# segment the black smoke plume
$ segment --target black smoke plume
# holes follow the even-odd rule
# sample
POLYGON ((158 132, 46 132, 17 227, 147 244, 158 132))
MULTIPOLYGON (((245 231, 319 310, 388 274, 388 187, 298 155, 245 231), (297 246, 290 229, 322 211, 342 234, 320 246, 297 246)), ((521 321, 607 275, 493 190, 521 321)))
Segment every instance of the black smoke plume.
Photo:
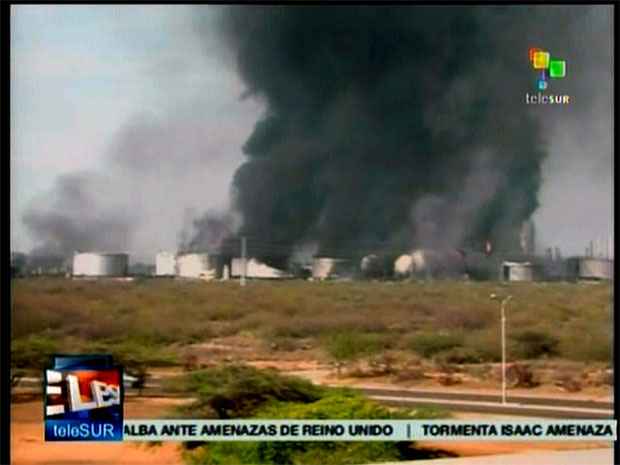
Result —
POLYGON ((547 152, 538 117, 550 112, 525 105, 525 92, 535 93, 535 74, 528 60, 529 46, 550 47, 561 54, 568 52, 566 38, 584 14, 584 9, 523 7, 364 6, 230 7, 223 13, 223 34, 235 55, 238 71, 248 88, 248 94, 264 100, 267 110, 242 148, 247 158, 234 177, 234 204, 243 217, 240 233, 259 243, 279 244, 279 257, 261 257, 279 263, 303 242, 317 242, 319 255, 346 256, 380 250, 409 250, 413 247, 483 247, 486 240, 492 240, 495 250, 518 250, 518 228, 537 210, 542 166, 547 152))
POLYGON ((227 255, 234 254, 234 250, 228 250, 229 246, 232 246, 231 241, 235 228, 235 216, 229 212, 221 212, 214 210, 210 210, 203 215, 192 220, 190 226, 183 228, 180 234, 179 241, 179 252, 183 253, 194 252, 200 252, 221 253, 227 255))

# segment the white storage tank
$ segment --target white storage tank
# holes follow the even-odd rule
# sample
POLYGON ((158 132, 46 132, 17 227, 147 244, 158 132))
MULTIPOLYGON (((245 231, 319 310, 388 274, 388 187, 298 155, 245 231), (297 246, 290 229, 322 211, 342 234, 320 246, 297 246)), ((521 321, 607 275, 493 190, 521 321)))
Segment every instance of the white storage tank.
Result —
POLYGON ((394 263, 394 276, 402 278, 411 276, 412 272, 413 272, 414 262, 412 255, 407 254, 403 254, 396 259, 394 263))
MULTIPOLYGON (((274 268, 253 258, 246 260, 246 278, 270 279, 287 278, 293 278, 292 274, 280 269, 274 268)), ((240 277, 243 273, 243 258, 233 258, 231 264, 231 277, 240 277)))
POLYGON ((174 253, 168 252, 161 252, 156 255, 156 276, 174 276, 176 273, 176 257, 174 253))
POLYGON ((73 276, 96 277, 122 277, 127 276, 129 259, 128 254, 122 253, 110 253, 88 252, 86 253, 75 253, 73 260, 73 276))
POLYGON ((578 279, 605 280, 613 280, 613 260, 601 258, 586 257, 584 258, 580 258, 578 264, 578 279))
POLYGON ((313 259, 312 272, 312 278, 318 280, 323 280, 333 278, 343 278, 351 275, 350 260, 346 259, 322 257, 317 257, 313 259))
POLYGON ((501 274, 501 279, 505 281, 533 281, 535 278, 535 272, 534 267, 531 263, 527 262, 508 262, 506 261, 502 263, 501 274))
POLYGON ((214 279, 216 274, 215 268, 211 267, 209 255, 205 253, 188 253, 186 254, 182 254, 177 257, 176 266, 177 276, 184 278, 208 279, 214 279))

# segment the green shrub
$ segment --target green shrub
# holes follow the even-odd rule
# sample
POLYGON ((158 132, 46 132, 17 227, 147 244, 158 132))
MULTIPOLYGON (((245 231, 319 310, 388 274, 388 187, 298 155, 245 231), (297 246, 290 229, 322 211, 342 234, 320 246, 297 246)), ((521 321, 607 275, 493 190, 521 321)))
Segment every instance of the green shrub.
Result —
POLYGON ((129 370, 140 370, 147 366, 170 366, 178 364, 178 360, 175 354, 159 346, 137 338, 138 339, 129 339, 117 342, 113 341, 98 341, 84 345, 84 352, 98 353, 98 352, 111 354, 116 362, 122 365, 129 370))
MULTIPOLYGON (((379 442, 273 442, 218 442, 202 445, 184 455, 190 464, 279 464, 323 464, 327 465, 356 464, 404 460, 414 453, 411 443, 379 442)), ((325 396, 317 401, 308 403, 272 401, 267 403, 255 412, 255 418, 266 419, 387 419, 394 418, 407 419, 437 418, 444 415, 439 411, 430 409, 418 410, 411 414, 403 410, 388 409, 351 392, 337 390, 325 391, 325 396)))
POLYGON ((252 416, 260 406, 269 401, 311 402, 319 399, 323 392, 323 388, 314 385, 310 382, 300 378, 280 375, 274 370, 261 370, 248 366, 236 365, 205 369, 189 374, 185 379, 184 390, 198 396, 198 400, 189 406, 182 409, 182 412, 187 412, 199 416, 226 418, 235 418, 252 416))
POLYGON ((387 345, 385 337, 375 334, 358 333, 350 331, 332 334, 326 339, 325 348, 330 356, 339 361, 353 360, 363 356, 375 354, 385 349, 387 345))
MULTIPOLYGON (((237 283, 194 283, 171 280, 149 280, 129 282, 80 281, 55 278, 25 278, 12 281, 14 299, 11 314, 12 339, 18 341, 33 336, 58 337, 61 350, 73 351, 99 341, 108 348, 129 339, 138 341, 152 352, 157 348, 179 353, 185 344, 252 331, 250 336, 265 339, 268 348, 273 338, 310 339, 313 346, 320 344, 326 349, 333 333, 369 334, 382 344, 371 343, 372 350, 380 350, 385 341, 435 356, 444 352, 447 337, 437 336, 441 332, 464 335, 463 346, 478 352, 484 361, 498 361, 501 357, 499 310, 497 304, 489 300, 489 293, 511 292, 515 299, 508 309, 509 357, 520 352, 519 343, 511 336, 524 328, 539 328, 560 342, 552 350, 554 356, 568 360, 610 362, 612 353, 612 286, 608 283, 592 286, 557 283, 517 283, 437 281, 400 283, 388 282, 313 283, 302 281, 272 282, 254 282, 240 294, 237 283), (429 341, 415 334, 420 330, 430 335, 429 341)), ((368 356, 364 347, 352 350, 344 337, 345 342, 334 344, 336 353, 345 357, 368 356)))
POLYGON ((449 350, 463 345, 463 338, 457 335, 449 334, 442 334, 438 333, 434 334, 426 333, 419 333, 412 337, 409 343, 410 349, 425 357, 430 357, 441 352, 449 350))
POLYGON ((538 358, 544 355, 551 356, 557 354, 558 339, 543 330, 525 330, 512 336, 513 342, 513 346, 511 350, 513 357, 524 359, 533 359, 538 358))
POLYGON ((613 345, 613 324, 596 321, 586 322, 576 325, 565 331, 559 346, 561 355, 566 359, 590 362, 597 361, 608 362, 612 359, 613 345))
POLYGON ((484 355, 472 348, 468 347, 453 347, 453 348, 443 351, 436 355, 436 361, 441 364, 471 364, 483 362, 484 355))
POLYGON ((33 335, 24 338, 16 339, 11 342, 11 367, 20 368, 42 370, 49 365, 53 354, 59 352, 60 346, 56 339, 46 335, 33 335))
POLYGON ((499 328, 490 328, 484 330, 469 332, 465 338, 465 346, 476 352, 479 356, 481 362, 496 362, 501 360, 501 340, 499 328))

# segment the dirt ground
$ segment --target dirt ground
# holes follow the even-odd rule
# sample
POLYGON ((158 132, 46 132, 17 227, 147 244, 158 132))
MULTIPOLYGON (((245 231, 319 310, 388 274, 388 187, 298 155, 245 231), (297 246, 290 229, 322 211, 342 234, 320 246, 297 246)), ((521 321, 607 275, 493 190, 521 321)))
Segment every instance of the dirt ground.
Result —
MULTIPOLYGON (((236 335, 217 338, 205 343, 197 343, 188 347, 187 351, 195 357, 196 368, 203 366, 215 366, 225 363, 235 362, 248 364, 258 368, 273 368, 285 373, 306 378, 317 384, 422 389, 453 391, 474 391, 480 394, 499 394, 501 385, 500 372, 500 364, 488 364, 492 369, 493 374, 477 377, 462 373, 456 374, 458 380, 457 384, 446 386, 437 382, 441 373, 434 365, 425 365, 422 370, 423 374, 411 379, 403 379, 387 374, 374 376, 363 363, 349 363, 338 376, 336 367, 331 363, 306 339, 298 344, 304 348, 288 350, 270 348, 254 337, 236 335)), ((551 382, 548 377, 561 371, 566 362, 550 360, 545 363, 539 363, 536 372, 544 380, 538 386, 525 388, 510 388, 508 395, 533 396, 565 399, 569 398, 586 400, 607 401, 613 400, 613 386, 605 383, 590 383, 582 380, 580 388, 573 392, 551 382), (549 366, 545 369, 541 368, 544 364, 549 366)), ((151 371, 152 379, 182 374, 182 368, 159 368, 151 371)), ((585 370, 586 366, 579 366, 580 370, 585 370)), ((576 367, 570 367, 577 373, 576 367)), ((395 356, 402 357, 402 353, 395 356)))
MULTIPOLYGON (((19 465, 183 465, 181 454, 177 443, 168 442, 156 447, 149 447, 144 444, 132 443, 52 443, 43 441, 42 405, 40 401, 27 401, 12 404, 11 437, 11 448, 12 464, 19 465)), ((611 447, 611 443, 601 442, 529 442, 431 441, 417 444, 425 448, 450 452, 462 456, 490 455, 504 453, 519 453, 543 450, 587 449, 592 448, 611 447)), ((125 416, 132 419, 143 418, 157 418, 169 413, 177 405, 186 401, 181 399, 159 398, 129 398, 125 404, 125 416)), ((501 419, 510 417, 463 413, 454 415, 458 419, 501 419)))
MULTIPOLYGON (((11 463, 17 465, 128 465, 183 465, 177 443, 168 442, 158 447, 148 447, 143 443, 102 443, 44 442, 43 407, 40 400, 13 404, 11 410, 11 463)), ((156 418, 168 413, 171 408, 183 401, 176 399, 167 399, 149 398, 147 399, 126 399, 125 404, 125 417, 130 418, 156 418)))
MULTIPOLYGON (((320 360, 309 357, 307 353, 288 353, 289 360, 285 358, 279 359, 257 358, 243 361, 247 364, 261 369, 270 368, 276 369, 286 374, 297 376, 307 379, 317 384, 357 387, 426 390, 453 392, 472 392, 478 394, 500 395, 501 382, 496 380, 487 380, 481 381, 469 379, 451 386, 443 386, 431 377, 409 381, 398 381, 389 376, 349 376, 345 374, 338 376, 334 367, 320 360)), ((542 384, 532 388, 509 388, 509 395, 597 401, 613 401, 613 386, 606 385, 598 386, 585 386, 577 392, 568 392, 560 387, 548 384, 542 384)), ((169 367, 150 369, 151 382, 157 382, 162 379, 186 374, 181 367, 169 367)), ((233 349, 229 349, 229 353, 234 353, 233 349)))

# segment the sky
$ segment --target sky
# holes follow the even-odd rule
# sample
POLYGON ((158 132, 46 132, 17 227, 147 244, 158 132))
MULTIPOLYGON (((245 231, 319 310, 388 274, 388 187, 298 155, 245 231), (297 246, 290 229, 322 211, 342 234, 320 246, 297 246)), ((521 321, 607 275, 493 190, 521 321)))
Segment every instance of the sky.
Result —
MULTIPOLYGON (((22 5, 11 7, 11 236, 13 250, 28 251, 36 244, 21 220, 30 205, 45 203, 59 176, 79 172, 130 174, 142 192, 130 193, 149 197, 140 205, 150 219, 138 233, 138 239, 149 254, 161 249, 175 249, 179 230, 193 210, 200 212, 206 208, 224 208, 228 202, 228 188, 233 172, 242 160, 241 147, 260 113, 260 102, 241 99, 243 87, 225 55, 220 52, 207 27, 198 34, 194 26, 196 13, 195 8, 179 6, 22 5), (155 139, 170 136, 178 145, 160 156, 174 160, 188 146, 195 151, 187 156, 202 160, 202 172, 175 173, 172 163, 154 163, 146 174, 129 171, 124 165, 112 166, 116 147, 136 125, 155 139), (164 205, 170 193, 172 189, 185 205, 164 205), (185 134, 175 131, 180 125, 185 134), (197 137, 202 145, 195 148, 197 137)), ((201 10, 201 22, 209 24, 214 8, 201 10)), ((117 203, 120 210, 130 206, 121 199, 117 203)), ((136 148, 136 153, 148 152, 152 147, 136 148)))
MULTIPOLYGON (((119 213, 140 217, 140 224, 132 241, 138 258, 151 262, 157 250, 176 250, 180 232, 191 219, 210 209, 225 210, 229 203, 230 185, 234 172, 244 159, 241 149, 265 107, 259 99, 243 98, 245 90, 233 62, 215 33, 217 6, 39 5, 13 5, 11 11, 11 249, 29 252, 37 241, 22 219, 33 205, 62 210, 63 205, 50 197, 62 176, 77 173, 103 174, 113 179, 125 178, 124 188, 115 189, 102 177, 100 192, 119 213)), ((611 37, 602 36, 602 46, 592 52, 594 57, 588 85, 593 88, 591 111, 586 118, 564 118, 560 126, 551 119, 545 125, 550 142, 550 155, 543 167, 544 184, 539 196, 541 205, 535 215, 539 247, 559 246, 565 255, 582 253, 589 240, 608 236, 613 230, 613 130, 611 37)), ((611 22, 611 9, 601 9, 594 21, 611 22)))
POLYGON ((599 241, 599 249, 604 249, 608 241, 611 245, 611 256, 613 256, 613 244, 614 216, 614 151, 613 62, 613 11, 610 6, 599 5, 583 18, 580 28, 582 34, 588 36, 588 40, 578 34, 566 38, 567 46, 573 50, 576 56, 567 57, 567 81, 573 66, 573 74, 579 73, 580 82, 571 83, 571 96, 579 104, 566 106, 544 121, 543 125, 549 144, 549 155, 543 166, 543 185, 539 196, 540 206, 533 217, 536 227, 539 248, 558 246, 565 254, 582 254, 589 241, 599 241), (577 61, 584 69, 574 70, 577 61))

